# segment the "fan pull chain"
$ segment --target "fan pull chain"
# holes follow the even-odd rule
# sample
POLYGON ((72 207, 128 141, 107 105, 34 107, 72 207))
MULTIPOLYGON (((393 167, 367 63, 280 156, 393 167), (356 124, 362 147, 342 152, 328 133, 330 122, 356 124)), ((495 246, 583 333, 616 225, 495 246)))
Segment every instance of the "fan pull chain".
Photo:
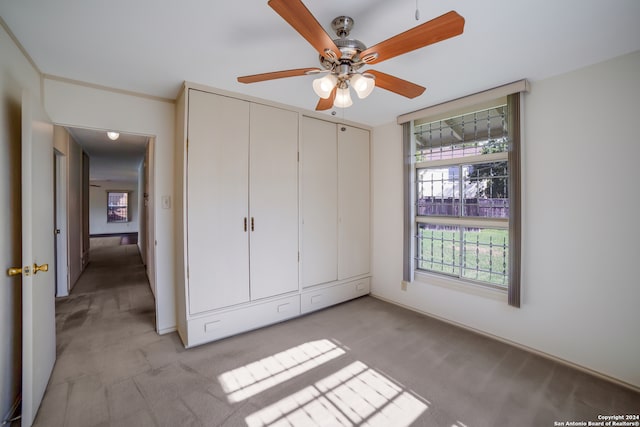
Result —
POLYGON ((418 0, 416 0, 416 6, 415 15, 415 19, 417 22, 420 18, 420 13, 419 9, 418 0))

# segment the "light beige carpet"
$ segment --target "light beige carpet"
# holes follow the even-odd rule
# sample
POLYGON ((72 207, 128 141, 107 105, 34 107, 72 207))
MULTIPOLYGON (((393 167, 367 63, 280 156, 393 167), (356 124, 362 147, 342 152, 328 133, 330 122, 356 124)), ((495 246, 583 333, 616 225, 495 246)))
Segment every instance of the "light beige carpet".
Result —
POLYGON ((56 331, 57 359, 34 427, 209 427, 265 427, 269 426, 308 427, 333 426, 430 427, 547 427, 570 421, 598 421, 599 415, 638 414, 640 394, 531 353, 367 296, 279 324, 185 350, 176 332, 159 336, 155 331, 155 303, 136 244, 92 250, 90 263, 69 296, 56 301, 56 331))
POLYGON ((119 246, 121 241, 121 236, 108 236, 106 237, 96 237, 90 238, 90 249, 113 246, 119 246))

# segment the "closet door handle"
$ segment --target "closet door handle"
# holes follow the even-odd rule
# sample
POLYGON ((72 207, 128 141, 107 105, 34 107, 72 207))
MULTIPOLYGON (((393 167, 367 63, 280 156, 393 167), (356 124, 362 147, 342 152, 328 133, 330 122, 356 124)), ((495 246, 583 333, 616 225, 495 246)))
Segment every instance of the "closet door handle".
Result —
POLYGON ((253 233, 254 229, 254 219, 255 218, 251 217, 251 230, 253 233))
POLYGON ((244 217, 244 232, 247 232, 247 217, 244 217))

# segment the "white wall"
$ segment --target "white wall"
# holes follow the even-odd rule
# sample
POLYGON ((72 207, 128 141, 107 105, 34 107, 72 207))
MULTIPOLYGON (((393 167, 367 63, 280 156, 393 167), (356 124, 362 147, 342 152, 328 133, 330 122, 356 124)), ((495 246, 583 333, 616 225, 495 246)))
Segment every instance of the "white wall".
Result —
POLYGON ((0 286, 0 420, 4 419, 19 394, 21 382, 21 280, 19 276, 11 278, 5 274, 7 268, 21 266, 21 201, 19 196, 21 187, 20 162, 21 142, 21 99, 23 89, 28 89, 36 99, 41 100, 39 73, 29 62, 14 43, 2 25, 0 25, 0 207, 0 286))
POLYGON ((54 148, 62 154, 66 163, 67 173, 67 228, 66 226, 67 234, 68 262, 69 267, 68 271, 70 287, 73 288, 83 270, 82 229, 82 149, 65 128, 58 126, 54 126, 54 148))
POLYGON ((173 160, 174 142, 175 105, 169 102, 111 91, 49 78, 44 78, 45 107, 54 123, 71 126, 100 129, 116 129, 121 132, 155 136, 155 141, 151 149, 150 163, 152 168, 149 206, 153 213, 149 227, 152 242, 155 240, 156 245, 152 247, 156 270, 155 278, 151 277, 152 287, 155 279, 157 328, 162 333, 174 330, 176 325, 174 283, 174 209, 173 204, 167 209, 162 209, 160 202, 162 196, 169 196, 173 201, 174 187, 174 164, 173 160))
POLYGON ((89 205, 90 235, 103 234, 136 233, 139 231, 139 208, 138 197, 139 191, 137 182, 91 181, 89 200, 89 205), (129 193, 128 199, 129 209, 129 221, 122 223, 107 223, 107 191, 120 191, 129 193))
MULTIPOLYGON (((138 230, 139 235, 137 243, 141 256, 142 261, 146 266, 147 262, 147 255, 146 234, 147 230, 146 221, 146 212, 144 196, 145 192, 146 172, 145 165, 147 156, 145 156, 145 160, 142 161, 138 169, 138 177, 139 177, 137 185, 138 198, 137 208, 139 213, 138 230)), ((154 294, 155 290, 153 290, 154 294)))
POLYGON ((524 101, 523 191, 522 308, 516 309, 499 300, 417 281, 410 284, 407 291, 401 291, 402 267, 402 148, 400 127, 394 124, 375 128, 373 135, 372 189, 373 193, 373 293, 383 298, 523 345, 636 386, 640 387, 640 341, 638 333, 640 322, 640 271, 637 267, 640 250, 638 163, 640 152, 637 127, 640 108, 640 56, 639 52, 533 84, 524 101), (600 197, 607 202, 595 202, 600 197))
POLYGON ((71 288, 74 287, 86 265, 86 260, 82 258, 86 255, 83 252, 83 214, 82 209, 83 195, 82 193, 83 151, 80 145, 69 135, 68 144, 68 169, 67 173, 68 179, 68 209, 67 213, 69 222, 68 234, 69 238, 69 271, 71 288))

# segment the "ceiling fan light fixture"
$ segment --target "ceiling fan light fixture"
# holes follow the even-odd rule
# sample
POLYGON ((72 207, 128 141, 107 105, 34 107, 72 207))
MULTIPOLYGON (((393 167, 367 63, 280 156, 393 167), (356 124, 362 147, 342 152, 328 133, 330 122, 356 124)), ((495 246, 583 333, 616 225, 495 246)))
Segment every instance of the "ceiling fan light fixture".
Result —
POLYGON ((359 74, 359 73, 353 75, 350 80, 351 85, 360 99, 363 99, 370 95, 373 90, 375 86, 375 79, 367 75, 359 74))
POLYGON ((334 74, 330 73, 326 75, 313 81, 313 87, 315 94, 322 98, 326 100, 330 96, 337 82, 337 78, 334 74))
POLYGON ((112 131, 108 131, 107 134, 108 138, 113 141, 117 140, 119 138, 120 134, 117 132, 112 131))
POLYGON ((336 94, 334 102, 334 107, 339 108, 345 108, 349 107, 353 104, 348 86, 343 88, 338 88, 336 94))

